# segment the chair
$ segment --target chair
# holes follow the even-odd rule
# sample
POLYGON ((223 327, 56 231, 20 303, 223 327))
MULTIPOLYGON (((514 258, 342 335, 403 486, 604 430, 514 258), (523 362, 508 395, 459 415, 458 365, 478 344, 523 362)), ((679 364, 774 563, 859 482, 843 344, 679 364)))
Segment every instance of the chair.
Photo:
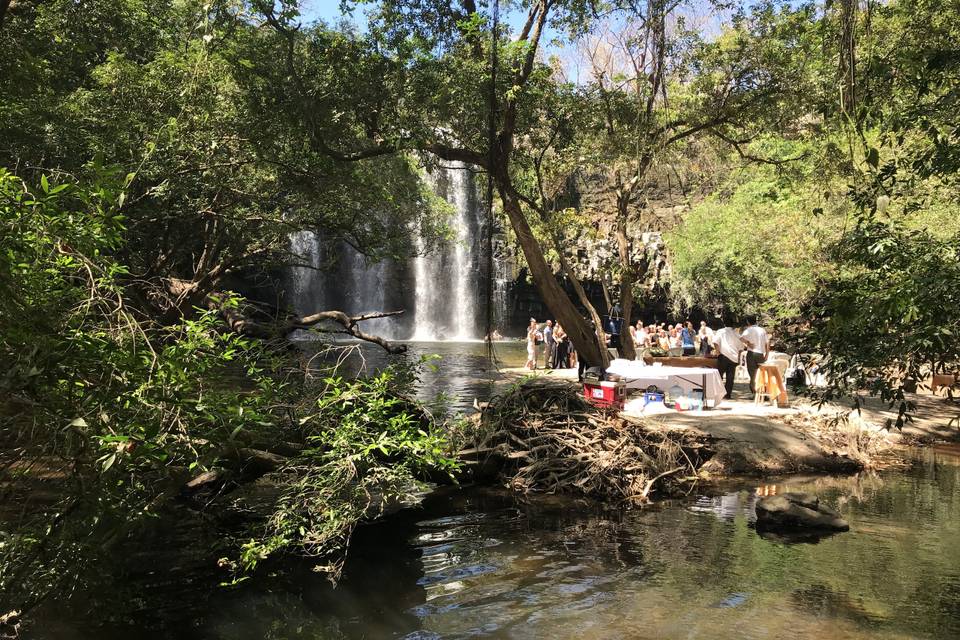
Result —
POLYGON ((763 370, 763 365, 757 369, 754 381, 754 387, 755 391, 754 400, 754 405, 759 405, 767 401, 774 405, 774 401, 769 388, 769 374, 763 370))
POLYGON ((786 371, 790 365, 790 359, 789 355, 777 353, 771 355, 765 364, 770 364, 775 365, 778 369, 782 378, 784 377, 786 371))
POLYGON ((769 363, 760 365, 755 376, 754 385, 755 392, 754 401, 757 406, 766 400, 778 407, 783 407, 787 406, 787 398, 782 374, 778 364, 769 363))

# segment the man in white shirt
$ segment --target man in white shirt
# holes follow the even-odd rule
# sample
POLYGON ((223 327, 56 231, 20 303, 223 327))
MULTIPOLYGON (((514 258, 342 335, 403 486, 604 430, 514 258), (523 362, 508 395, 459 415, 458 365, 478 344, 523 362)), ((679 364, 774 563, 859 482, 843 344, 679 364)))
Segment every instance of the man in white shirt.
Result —
POLYGON ((735 374, 739 359, 739 354, 742 348, 741 336, 738 332, 724 323, 723 328, 713 332, 711 343, 718 353, 718 368, 725 383, 725 394, 724 399, 728 399, 732 396, 735 374))
POLYGON ((755 393, 755 381, 756 373, 760 365, 766 360, 769 353, 769 346, 768 333, 754 322, 741 333, 740 338, 747 350, 746 359, 746 364, 750 380, 749 382, 751 394, 755 393))

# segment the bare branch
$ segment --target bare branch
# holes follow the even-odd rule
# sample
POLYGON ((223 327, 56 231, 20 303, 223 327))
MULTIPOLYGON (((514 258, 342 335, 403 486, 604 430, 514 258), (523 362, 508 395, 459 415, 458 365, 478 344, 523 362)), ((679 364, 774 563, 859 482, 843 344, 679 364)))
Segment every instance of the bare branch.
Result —
POLYGON ((728 136, 716 129, 712 129, 710 133, 733 147, 736 151, 741 159, 749 161, 772 165, 776 166, 780 166, 806 158, 810 152, 804 152, 797 156, 783 159, 776 159, 754 155, 744 151, 742 145, 747 144, 750 140, 738 140, 728 136))
POLYGON ((395 354, 404 353, 407 349, 406 345, 392 344, 384 338, 363 331, 356 325, 363 321, 378 318, 394 316, 402 314, 403 310, 387 312, 370 312, 354 316, 349 316, 344 312, 335 310, 321 312, 293 320, 287 324, 285 333, 297 329, 306 329, 325 321, 331 321, 341 325, 347 333, 359 339, 377 344, 390 353, 395 354))

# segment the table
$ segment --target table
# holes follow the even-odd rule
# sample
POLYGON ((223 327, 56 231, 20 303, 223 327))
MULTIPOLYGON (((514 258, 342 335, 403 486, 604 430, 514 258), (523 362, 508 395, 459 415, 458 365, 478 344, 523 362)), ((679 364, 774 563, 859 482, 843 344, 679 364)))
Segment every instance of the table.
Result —
POLYGON ((718 359, 715 357, 687 356, 673 357, 663 357, 643 356, 644 362, 648 365, 659 363, 663 366, 690 368, 718 368, 718 359))
POLYGON ((617 359, 612 361, 606 370, 608 374, 614 374, 623 378, 628 389, 645 389, 653 384, 664 391, 675 385, 681 387, 688 396, 693 388, 700 388, 704 390, 704 406, 717 407, 722 401, 725 391, 718 369, 703 367, 687 367, 649 366, 639 361, 617 359))

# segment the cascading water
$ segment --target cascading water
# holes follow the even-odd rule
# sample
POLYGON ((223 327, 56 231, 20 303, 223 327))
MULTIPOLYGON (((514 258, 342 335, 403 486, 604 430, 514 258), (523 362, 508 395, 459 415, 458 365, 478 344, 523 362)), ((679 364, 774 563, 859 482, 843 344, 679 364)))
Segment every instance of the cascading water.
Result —
POLYGON ((471 170, 463 163, 454 163, 435 170, 429 177, 434 190, 455 208, 450 223, 453 238, 431 252, 424 253, 423 239, 418 239, 421 255, 414 260, 414 340, 434 340, 443 339, 466 340, 480 338, 478 327, 482 325, 479 311, 481 259, 482 255, 480 233, 483 211, 471 170))
POLYGON ((413 259, 414 281, 414 331, 411 340, 420 341, 435 340, 443 329, 435 323, 437 314, 432 313, 432 309, 437 309, 443 306, 441 298, 442 291, 438 288, 427 286, 428 282, 437 282, 440 278, 442 265, 435 255, 429 255, 421 234, 416 235, 416 244, 418 255, 413 259))
POLYGON ((492 270, 492 285, 490 290, 491 296, 492 330, 506 327, 508 323, 507 311, 510 286, 514 278, 512 266, 513 265, 506 239, 502 234, 494 233, 492 245, 493 255, 491 262, 492 270))
MULTIPOLYGON (((308 230, 300 230, 289 235, 290 252, 297 257, 298 264, 288 269, 290 307, 296 315, 303 316, 327 308, 323 283, 320 270, 323 258, 321 245, 315 232, 308 230)), ((298 340, 310 339, 309 333, 297 329, 291 338, 298 340)))
MULTIPOLYGON (((341 251, 341 265, 345 270, 344 277, 341 281, 345 287, 342 308, 348 315, 357 315, 370 312, 389 311, 386 293, 389 285, 390 265, 387 261, 369 263, 366 256, 344 242, 341 251)), ((397 337, 393 321, 389 317, 363 321, 363 330, 390 339, 397 337)))
POLYGON ((464 166, 453 171, 453 185, 452 202, 456 211, 454 228, 456 232, 454 243, 455 270, 453 292, 453 337, 457 339, 469 339, 477 337, 477 304, 479 280, 479 266, 474 258, 475 243, 479 241, 476 232, 479 226, 479 207, 475 197, 472 174, 464 166))
POLYGON ((301 230, 291 234, 289 240, 291 253, 298 257, 298 265, 290 267, 291 305, 295 313, 299 315, 304 315, 324 307, 324 289, 320 278, 316 277, 319 272, 322 260, 321 247, 315 232, 308 230, 301 230))
POLYGON ((326 309, 340 309, 349 314, 407 309, 405 316, 364 321, 363 330, 391 339, 433 340, 468 340, 481 338, 486 318, 486 277, 493 277, 491 301, 495 326, 503 320, 510 269, 504 269, 501 242, 495 244, 494 274, 487 274, 485 244, 487 230, 486 213, 470 168, 459 162, 435 169, 427 177, 428 183, 455 209, 450 219, 451 238, 429 247, 420 233, 415 232, 415 244, 418 254, 406 264, 384 261, 371 264, 363 254, 342 242, 328 247, 326 255, 320 237, 312 231, 299 231, 290 235, 290 248, 304 266, 289 269, 289 300, 294 312, 303 315, 326 309))

